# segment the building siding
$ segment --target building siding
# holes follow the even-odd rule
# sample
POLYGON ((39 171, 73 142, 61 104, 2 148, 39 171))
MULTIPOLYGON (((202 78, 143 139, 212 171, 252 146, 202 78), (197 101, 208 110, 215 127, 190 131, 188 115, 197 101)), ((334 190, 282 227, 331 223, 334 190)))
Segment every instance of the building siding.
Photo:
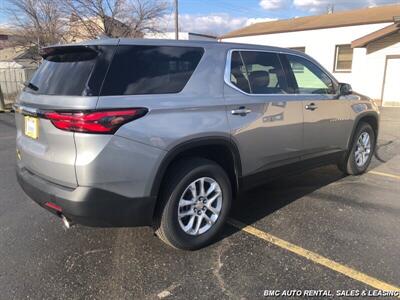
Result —
POLYGON ((354 49, 353 62, 354 71, 351 79, 354 90, 356 90, 374 99, 381 99, 382 93, 386 59, 387 56, 396 55, 400 55, 400 34, 396 34, 369 44, 366 48, 358 48, 354 49))

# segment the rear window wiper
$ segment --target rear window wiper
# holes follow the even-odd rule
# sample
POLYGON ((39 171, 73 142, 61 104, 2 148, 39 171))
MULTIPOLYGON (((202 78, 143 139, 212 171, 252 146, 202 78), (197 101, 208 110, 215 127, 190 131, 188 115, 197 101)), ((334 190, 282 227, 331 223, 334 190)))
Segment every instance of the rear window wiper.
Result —
POLYGON ((28 88, 34 91, 38 91, 39 89, 39 87, 30 82, 24 82, 23 85, 28 88))

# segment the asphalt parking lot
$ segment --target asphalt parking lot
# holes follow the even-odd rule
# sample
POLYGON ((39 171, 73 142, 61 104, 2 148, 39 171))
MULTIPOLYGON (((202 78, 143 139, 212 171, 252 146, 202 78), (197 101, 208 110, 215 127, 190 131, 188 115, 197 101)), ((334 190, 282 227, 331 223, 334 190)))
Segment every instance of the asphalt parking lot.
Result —
POLYGON ((227 225, 219 241, 201 251, 187 252, 174 250, 164 245, 149 228, 123 228, 105 229, 76 226, 68 231, 64 230, 59 219, 49 214, 26 197, 18 185, 14 174, 15 154, 15 131, 12 113, 0 114, 0 299, 188 299, 247 299, 262 298, 264 290, 288 289, 307 290, 374 290, 383 287, 400 287, 400 109, 384 108, 382 114, 378 154, 374 159, 368 173, 358 177, 345 177, 333 166, 323 167, 300 175, 280 179, 245 193, 238 198, 230 218, 233 225, 227 225))

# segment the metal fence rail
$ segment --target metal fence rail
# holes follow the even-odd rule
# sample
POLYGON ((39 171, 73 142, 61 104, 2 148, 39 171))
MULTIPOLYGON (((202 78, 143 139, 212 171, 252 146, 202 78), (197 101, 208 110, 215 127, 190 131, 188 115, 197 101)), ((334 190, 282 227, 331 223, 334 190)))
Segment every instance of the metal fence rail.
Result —
POLYGON ((16 97, 23 87, 23 83, 30 79, 37 68, 9 67, 0 67, 0 106, 2 105, 1 98, 3 98, 4 105, 8 106, 15 102, 16 97))

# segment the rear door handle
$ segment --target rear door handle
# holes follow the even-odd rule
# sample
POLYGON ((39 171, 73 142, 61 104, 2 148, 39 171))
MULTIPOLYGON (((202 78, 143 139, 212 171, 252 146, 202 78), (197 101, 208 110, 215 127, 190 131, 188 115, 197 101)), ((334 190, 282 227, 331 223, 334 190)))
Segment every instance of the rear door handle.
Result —
POLYGON ((243 106, 242 106, 237 109, 232 110, 231 113, 232 115, 236 115, 245 116, 251 112, 251 110, 246 108, 243 106))
POLYGON ((307 105, 306 104, 305 109, 313 111, 319 107, 314 104, 316 103, 311 103, 307 105))

